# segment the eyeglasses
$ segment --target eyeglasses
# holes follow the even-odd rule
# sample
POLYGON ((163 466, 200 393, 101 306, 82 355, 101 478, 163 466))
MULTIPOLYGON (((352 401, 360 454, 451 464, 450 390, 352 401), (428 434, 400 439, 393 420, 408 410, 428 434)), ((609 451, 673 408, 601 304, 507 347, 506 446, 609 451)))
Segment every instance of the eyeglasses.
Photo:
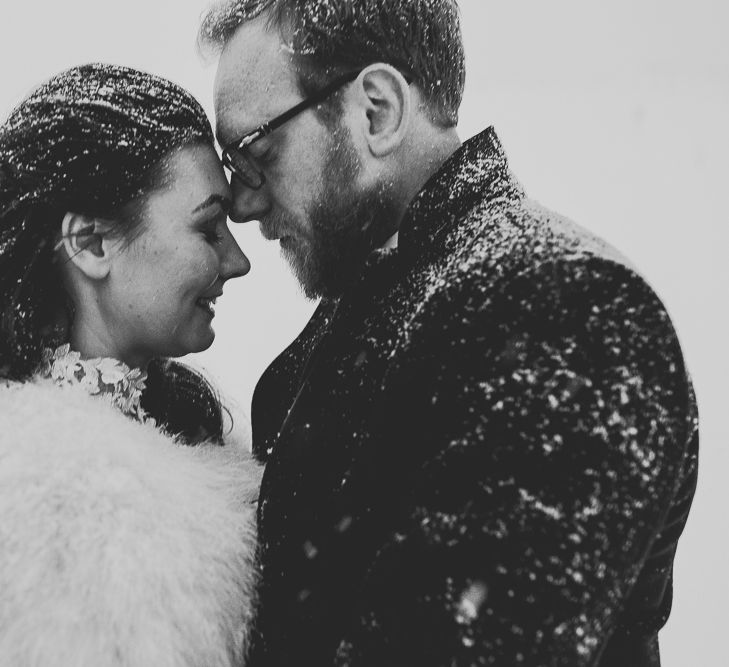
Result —
POLYGON ((223 165, 249 188, 256 190, 260 189, 266 182, 265 174, 256 163, 255 159, 249 152, 250 146, 305 110, 320 103, 346 84, 352 82, 361 72, 355 71, 346 74, 336 79, 322 89, 272 120, 260 126, 224 147, 222 154, 223 165))

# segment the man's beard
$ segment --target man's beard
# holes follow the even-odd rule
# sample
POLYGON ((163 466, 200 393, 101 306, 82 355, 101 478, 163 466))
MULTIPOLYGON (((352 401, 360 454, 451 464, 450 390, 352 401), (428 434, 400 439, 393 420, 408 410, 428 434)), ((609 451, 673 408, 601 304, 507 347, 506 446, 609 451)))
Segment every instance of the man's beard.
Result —
POLYGON ((360 274, 367 258, 374 249, 381 246, 397 230, 397 218, 391 184, 384 182, 362 189, 356 187, 355 182, 359 173, 359 161, 348 134, 344 129, 335 133, 323 172, 323 190, 317 200, 308 208, 306 217, 310 233, 304 242, 291 238, 282 241, 282 251, 299 281, 306 296, 311 298, 339 296, 360 274))

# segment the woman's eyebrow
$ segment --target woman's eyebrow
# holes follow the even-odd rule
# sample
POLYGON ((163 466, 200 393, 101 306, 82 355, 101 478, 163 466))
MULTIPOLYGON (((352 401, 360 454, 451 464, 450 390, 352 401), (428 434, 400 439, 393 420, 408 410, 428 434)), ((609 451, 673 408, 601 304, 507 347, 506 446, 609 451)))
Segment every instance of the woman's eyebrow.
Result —
POLYGON ((198 206, 193 209, 193 213, 198 212, 215 204, 219 204, 223 211, 227 212, 230 208, 232 204, 230 199, 222 195, 217 194, 213 194, 198 206))

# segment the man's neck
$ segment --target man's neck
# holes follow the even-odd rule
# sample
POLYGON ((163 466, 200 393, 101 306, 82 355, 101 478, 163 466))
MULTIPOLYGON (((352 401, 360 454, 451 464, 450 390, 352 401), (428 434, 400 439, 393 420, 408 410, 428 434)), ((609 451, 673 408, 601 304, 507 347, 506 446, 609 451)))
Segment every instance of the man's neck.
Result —
POLYGON ((408 209, 410 204, 431 178, 440 170, 443 164, 463 145, 454 127, 447 130, 441 130, 436 133, 424 133, 412 148, 408 157, 408 164, 404 166, 406 171, 402 182, 403 190, 402 206, 398 221, 398 228, 408 209))

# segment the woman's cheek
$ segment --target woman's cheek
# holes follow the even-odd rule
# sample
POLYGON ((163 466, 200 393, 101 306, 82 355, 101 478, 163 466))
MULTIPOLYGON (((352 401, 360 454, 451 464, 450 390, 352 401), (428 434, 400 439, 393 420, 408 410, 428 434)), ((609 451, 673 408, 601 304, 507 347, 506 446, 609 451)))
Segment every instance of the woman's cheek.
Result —
POLYGON ((216 251, 207 244, 206 251, 202 256, 198 255, 198 274, 200 278, 200 284, 205 288, 211 286, 217 279, 220 272, 220 264, 216 251))

